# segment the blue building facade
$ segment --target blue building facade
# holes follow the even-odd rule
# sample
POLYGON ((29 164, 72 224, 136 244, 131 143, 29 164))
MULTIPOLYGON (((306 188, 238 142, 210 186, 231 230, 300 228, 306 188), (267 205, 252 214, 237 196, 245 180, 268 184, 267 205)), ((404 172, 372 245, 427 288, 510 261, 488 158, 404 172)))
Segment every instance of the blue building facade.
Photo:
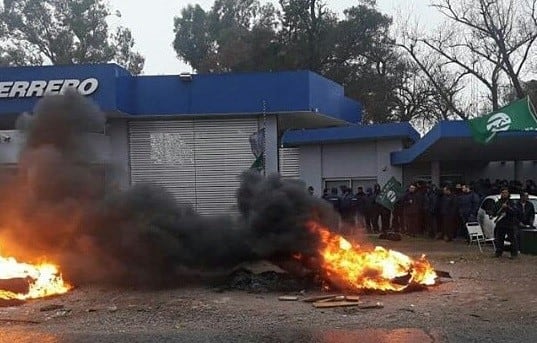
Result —
POLYGON ((361 103, 345 97, 343 87, 334 82, 309 71, 298 71, 270 73, 237 73, 149 76, 133 76, 126 70, 114 64, 98 64, 90 65, 50 66, 6 68, 0 68, 0 114, 30 111, 44 94, 58 94, 73 86, 96 102, 102 110, 108 113, 117 112, 132 116, 216 115, 252 115, 264 112, 275 114, 300 113, 322 114, 338 120, 342 123, 360 123, 362 114, 361 103))
POLYGON ((114 64, 0 68, 0 124, 3 134, 13 138, 10 143, 0 145, 0 162, 4 165, 16 165, 25 140, 25 136, 14 128, 16 116, 23 112, 31 112, 43 96, 60 94, 73 87, 81 94, 93 100, 107 116, 106 133, 91 138, 99 156, 98 162, 105 166, 106 180, 120 188, 126 188, 135 183, 150 182, 159 184, 166 188, 181 202, 191 202, 201 213, 213 213, 233 211, 236 189, 239 185, 237 176, 256 161, 250 141, 252 137, 262 137, 264 142, 263 155, 265 173, 279 172, 282 137, 288 130, 356 125, 362 121, 361 103, 345 97, 343 86, 309 71, 292 71, 286 72, 159 75, 132 75, 126 70, 114 64))
POLYGON ((532 160, 537 160, 535 150, 522 148, 534 142, 535 133, 500 134, 493 143, 483 147, 472 141, 466 123, 458 121, 440 122, 422 138, 408 122, 379 125, 362 125, 362 104, 346 97, 341 85, 309 71, 245 73, 155 75, 132 75, 126 70, 113 64, 0 68, 0 134, 10 136, 9 144, 0 144, 0 164, 16 166, 25 138, 14 126, 16 116, 23 112, 31 112, 38 101, 47 94, 60 94, 72 87, 95 102, 107 116, 106 133, 92 138, 99 153, 99 161, 106 166, 106 179, 120 188, 126 188, 135 183, 151 182, 163 185, 179 200, 193 203, 200 212, 214 213, 232 210, 235 199, 234 193, 238 183, 237 176, 256 161, 250 142, 251 137, 264 137, 264 169, 265 173, 280 172, 284 177, 298 178, 315 188, 318 195, 325 186, 344 183, 348 186, 382 184, 393 176, 407 184, 417 178, 427 178, 438 184, 445 178, 465 180, 488 174, 490 178, 506 174, 506 166, 513 165, 509 173, 520 180, 536 171, 532 160), (494 166, 490 161, 509 161, 494 166))

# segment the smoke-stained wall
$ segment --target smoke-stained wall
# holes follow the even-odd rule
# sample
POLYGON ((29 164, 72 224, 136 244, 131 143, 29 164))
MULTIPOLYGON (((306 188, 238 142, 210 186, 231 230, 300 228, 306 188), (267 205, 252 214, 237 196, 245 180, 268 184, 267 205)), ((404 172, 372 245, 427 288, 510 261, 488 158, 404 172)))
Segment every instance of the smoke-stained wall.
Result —
POLYGON ((125 190, 131 185, 130 174, 129 151, 128 128, 128 123, 127 119, 119 118, 110 119, 107 124, 106 134, 110 140, 110 162, 107 169, 107 178, 108 184, 121 190, 125 190))
MULTIPOLYGON (((0 165, 2 164, 15 165, 19 163, 21 153, 26 142, 27 137, 25 132, 17 130, 0 130, 0 165)), ((103 134, 93 133, 84 133, 79 139, 86 141, 88 145, 92 146, 95 150, 96 154, 91 162, 101 164, 108 163, 111 158, 110 152, 111 148, 110 137, 103 134)))
POLYGON ((300 179, 304 181, 308 186, 314 187, 314 193, 317 197, 322 195, 322 145, 304 145, 299 148, 299 163, 300 179))

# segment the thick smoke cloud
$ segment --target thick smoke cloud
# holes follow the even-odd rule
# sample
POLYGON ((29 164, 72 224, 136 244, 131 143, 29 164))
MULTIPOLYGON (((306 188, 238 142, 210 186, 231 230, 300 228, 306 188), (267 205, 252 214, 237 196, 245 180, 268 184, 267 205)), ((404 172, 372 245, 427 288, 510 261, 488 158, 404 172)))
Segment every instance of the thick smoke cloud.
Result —
POLYGON ((20 115, 18 127, 26 132, 27 140, 16 175, 4 177, 2 187, 5 196, 0 199, 0 243, 8 252, 27 259, 46 257, 60 264, 65 276, 77 284, 88 282, 108 282, 146 286, 178 285, 186 271, 221 271, 247 260, 288 258, 294 253, 315 254, 318 238, 307 229, 307 222, 313 219, 331 226, 337 218, 328 204, 309 195, 301 183, 281 179, 276 175, 265 178, 253 172, 246 172, 241 176, 241 185, 237 192, 237 202, 240 212, 240 216, 200 216, 187 204, 180 204, 165 190, 154 185, 136 185, 124 192, 99 192, 101 179, 95 175, 95 152, 87 138, 90 133, 104 132, 105 116, 91 102, 74 92, 63 95, 46 97, 36 107, 33 115, 20 115))

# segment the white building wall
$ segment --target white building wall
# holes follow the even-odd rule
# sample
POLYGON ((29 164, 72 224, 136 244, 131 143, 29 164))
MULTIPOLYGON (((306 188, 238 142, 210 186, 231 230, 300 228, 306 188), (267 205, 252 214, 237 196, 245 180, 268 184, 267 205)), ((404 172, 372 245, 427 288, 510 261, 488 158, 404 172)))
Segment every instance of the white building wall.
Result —
POLYGON ((395 166, 391 165, 391 152, 396 151, 401 149, 401 141, 397 140, 384 140, 376 142, 377 162, 377 181, 380 185, 384 185, 391 177, 395 177, 398 181, 402 182, 403 174, 401 166, 395 166))
POLYGON ((377 163, 377 150, 376 143, 374 142, 352 143, 322 145, 322 178, 350 178, 354 176, 359 176, 376 177, 378 168, 377 163))
POLYGON ((300 179, 308 186, 314 187, 314 195, 318 196, 322 195, 322 157, 321 159, 322 151, 322 147, 319 145, 305 145, 300 147, 299 151, 299 157, 300 179))
MULTIPOLYGON (((398 140, 387 140, 385 141, 368 141, 364 142, 318 145, 305 145, 300 147, 300 178, 309 186, 313 186, 315 190, 315 195, 321 195, 323 187, 323 180, 375 180, 382 185, 392 177, 400 181, 402 178, 402 168, 398 166, 392 166, 390 162, 390 152, 401 149, 402 142, 398 140)), ((358 181, 359 185, 371 186, 367 184, 362 184, 358 181)))

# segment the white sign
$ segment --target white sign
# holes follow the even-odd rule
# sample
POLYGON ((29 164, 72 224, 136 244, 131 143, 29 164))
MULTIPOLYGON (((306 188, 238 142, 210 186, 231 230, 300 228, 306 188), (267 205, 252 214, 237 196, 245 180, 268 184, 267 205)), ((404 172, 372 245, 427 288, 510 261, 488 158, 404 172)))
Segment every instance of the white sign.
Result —
POLYGON ((41 97, 45 95, 64 94, 66 90, 71 88, 76 89, 81 95, 91 95, 98 89, 99 81, 95 78, 88 78, 83 80, 73 79, 42 80, 26 81, 0 81, 0 99, 22 98, 41 97))
POLYGON ((506 113, 500 112, 491 116, 488 120, 486 125, 487 131, 492 132, 497 132, 506 131, 509 129, 512 122, 510 117, 506 113))
POLYGON ((150 133, 149 142, 150 140, 150 159, 154 164, 183 165, 194 165, 194 152, 185 139, 181 135, 180 133, 162 132, 156 132, 154 133, 150 133))

